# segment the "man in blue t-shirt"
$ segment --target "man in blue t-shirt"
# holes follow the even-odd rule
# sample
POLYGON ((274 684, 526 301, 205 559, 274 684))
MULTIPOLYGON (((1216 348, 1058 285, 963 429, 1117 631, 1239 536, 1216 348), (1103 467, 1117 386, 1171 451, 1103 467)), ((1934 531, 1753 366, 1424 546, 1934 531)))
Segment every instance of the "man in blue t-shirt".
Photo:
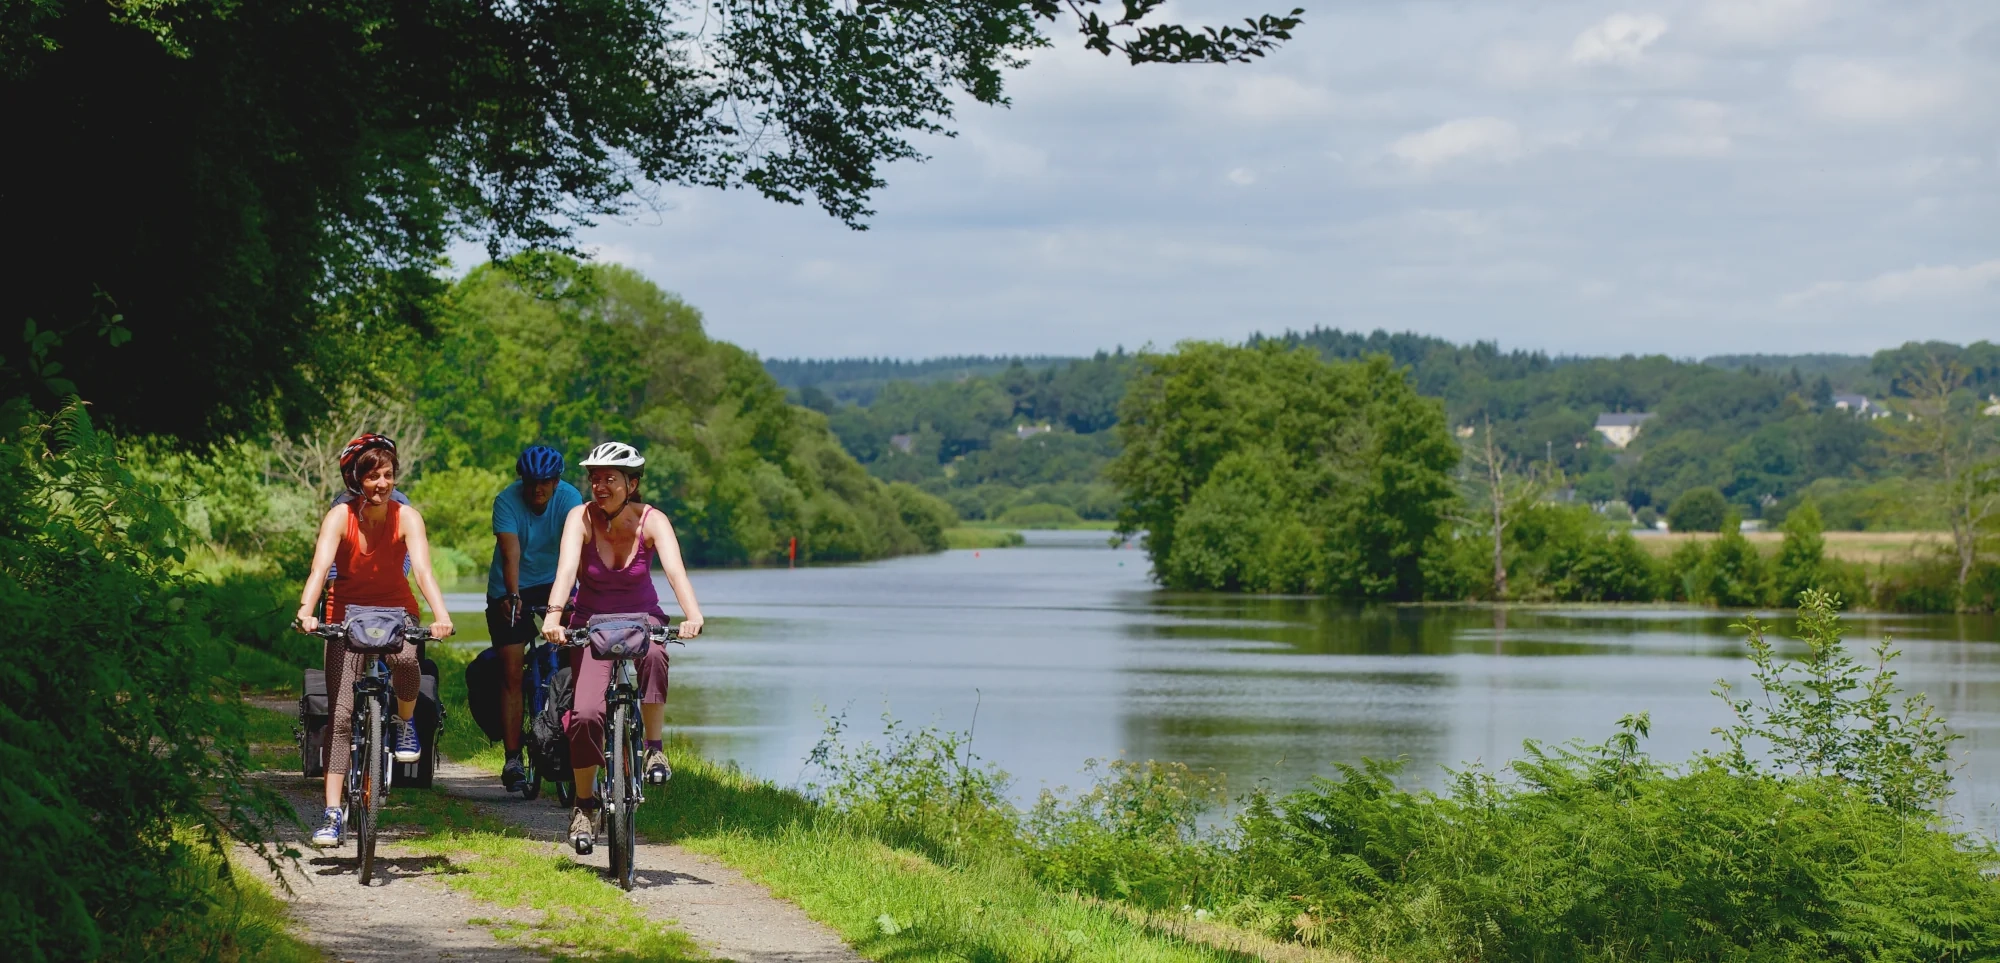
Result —
POLYGON ((562 531, 568 513, 583 502, 578 490, 560 478, 564 468, 563 456, 552 448, 536 445, 524 450, 515 464, 519 479, 497 495, 493 503, 492 526, 496 543, 490 567, 486 618, 493 646, 499 650, 502 666, 503 691, 501 704, 506 760, 500 780, 509 792, 525 789, 526 775, 521 757, 523 702, 521 690, 524 644, 537 633, 540 619, 528 616, 527 608, 551 605, 549 596, 556 573, 562 531))

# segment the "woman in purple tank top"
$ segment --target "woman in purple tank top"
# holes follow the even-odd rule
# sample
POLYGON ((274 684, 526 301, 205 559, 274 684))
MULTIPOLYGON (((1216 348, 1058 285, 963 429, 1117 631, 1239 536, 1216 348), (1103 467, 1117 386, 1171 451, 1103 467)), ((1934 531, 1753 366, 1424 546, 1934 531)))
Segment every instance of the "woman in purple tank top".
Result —
MULTIPOLYGON (((678 631, 681 639, 696 638, 704 621, 687 575, 673 528, 664 514, 634 500, 645 460, 629 445, 608 441, 594 449, 581 463, 588 472, 591 501, 572 510, 566 518, 551 599, 568 599, 575 588, 569 627, 582 627, 592 615, 642 613, 666 622, 650 573, 650 560, 656 553, 684 617, 678 631)), ((580 854, 587 854, 594 844, 594 818, 601 805, 594 795, 596 770, 604 761, 605 691, 614 663, 593 657, 587 647, 569 651, 575 704, 566 727, 577 795, 569 839, 580 854)), ((664 706, 668 685, 668 662, 663 646, 652 646, 636 666, 645 741, 645 758, 640 769, 650 783, 662 784, 671 776, 663 748, 664 706)), ((563 642, 562 614, 552 602, 541 631, 551 642, 563 642)))

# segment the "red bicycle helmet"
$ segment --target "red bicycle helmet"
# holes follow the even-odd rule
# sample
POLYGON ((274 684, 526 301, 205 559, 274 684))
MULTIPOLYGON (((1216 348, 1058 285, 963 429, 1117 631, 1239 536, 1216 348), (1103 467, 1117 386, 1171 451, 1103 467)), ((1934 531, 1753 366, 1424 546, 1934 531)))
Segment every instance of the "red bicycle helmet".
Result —
POLYGON ((364 452, 377 449, 386 450, 392 453, 396 452, 396 443, 386 436, 370 432, 362 434, 350 441, 340 453, 338 461, 343 480, 348 491, 355 494, 360 494, 359 480, 354 476, 354 467, 360 455, 364 452))

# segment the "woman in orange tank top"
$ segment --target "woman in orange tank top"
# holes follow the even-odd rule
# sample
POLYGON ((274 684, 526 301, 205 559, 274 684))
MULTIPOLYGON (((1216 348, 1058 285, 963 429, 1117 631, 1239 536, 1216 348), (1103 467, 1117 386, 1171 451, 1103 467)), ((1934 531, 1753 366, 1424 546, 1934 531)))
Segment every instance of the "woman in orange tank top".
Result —
MULTIPOLYGON (((431 636, 442 640, 455 632, 432 567, 425 526, 419 513, 392 498, 399 466, 393 441, 380 435, 364 435, 351 442, 341 459, 342 476, 354 498, 335 505, 321 520, 311 571, 302 593, 296 622, 301 631, 312 632, 320 623, 314 610, 332 565, 339 571, 328 594, 326 617, 329 622, 342 622, 350 605, 401 607, 414 619, 420 614, 403 569, 406 558, 435 620, 430 627, 431 636)), ((338 846, 345 817, 340 805, 347 773, 342 754, 351 741, 352 681, 364 671, 364 655, 349 652, 341 640, 327 640, 323 653, 330 708, 329 761, 325 776, 325 818, 312 840, 313 846, 338 846)), ((419 693, 420 672, 416 647, 408 645, 386 657, 401 723, 394 750, 397 761, 414 762, 421 754, 414 727, 410 723, 419 693)))

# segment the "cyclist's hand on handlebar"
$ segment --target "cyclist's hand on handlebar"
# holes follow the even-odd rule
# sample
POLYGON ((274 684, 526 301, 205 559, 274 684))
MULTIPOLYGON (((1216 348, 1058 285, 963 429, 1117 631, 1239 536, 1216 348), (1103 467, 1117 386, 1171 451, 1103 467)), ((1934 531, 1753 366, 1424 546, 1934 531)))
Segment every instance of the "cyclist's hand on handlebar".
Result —
POLYGON ((509 595, 504 599, 506 608, 507 624, 511 626, 519 624, 522 610, 522 603, 519 595, 509 595))
POLYGON ((301 614, 294 620, 294 627, 303 634, 313 634, 319 627, 318 619, 309 614, 301 614))
POLYGON ((678 639, 685 640, 697 637, 701 632, 704 625, 704 620, 698 617, 684 619, 677 627, 678 639))
POLYGON ((435 621, 430 625, 430 634, 433 639, 444 639, 454 634, 455 628, 452 622, 448 618, 435 621))
POLYGON ((558 612, 552 610, 543 622, 541 633, 542 637, 547 641, 554 644, 563 644, 567 642, 567 634, 561 626, 558 612))

